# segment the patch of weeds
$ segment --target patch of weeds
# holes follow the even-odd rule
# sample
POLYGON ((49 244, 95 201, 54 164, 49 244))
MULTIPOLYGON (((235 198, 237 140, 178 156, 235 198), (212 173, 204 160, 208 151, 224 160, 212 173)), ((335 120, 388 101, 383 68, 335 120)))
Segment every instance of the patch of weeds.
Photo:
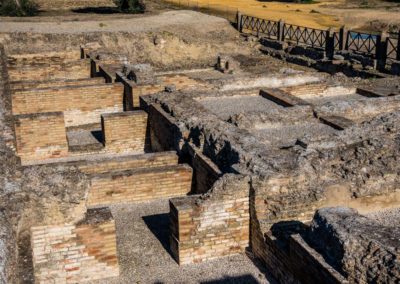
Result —
POLYGON ((103 23, 99 23, 99 25, 101 28, 106 26, 107 25, 103 23))

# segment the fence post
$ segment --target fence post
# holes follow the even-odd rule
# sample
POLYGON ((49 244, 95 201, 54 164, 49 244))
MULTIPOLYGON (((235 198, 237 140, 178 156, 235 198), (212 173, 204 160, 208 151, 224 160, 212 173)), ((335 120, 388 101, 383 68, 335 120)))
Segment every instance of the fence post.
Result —
POLYGON ((396 60, 400 61, 400 30, 398 34, 397 45, 397 51, 396 60))
POLYGON ((237 12, 237 29, 241 34, 242 30, 242 16, 239 10, 237 12))
POLYGON ((329 28, 326 32, 326 36, 325 51, 325 55, 328 59, 332 60, 334 56, 334 47, 335 49, 334 40, 334 36, 332 30, 332 28, 329 28))
POLYGON ((284 28, 285 22, 283 20, 279 20, 277 24, 277 40, 281 42, 282 41, 283 43, 284 39, 284 28))
POLYGON ((349 37, 351 36, 351 32, 352 31, 348 30, 346 32, 345 30, 344 36, 345 40, 344 38, 345 45, 344 49, 347 50, 349 49, 349 37))
POLYGON ((383 32, 382 32, 376 36, 376 51, 375 58, 374 67, 379 70, 384 70, 386 65, 387 56, 388 42, 388 34, 383 32))
POLYGON ((344 42, 345 38, 344 40, 345 30, 345 26, 342 26, 339 31, 339 37, 338 42, 339 40, 339 45, 338 47, 340 51, 342 51, 344 47, 344 42))

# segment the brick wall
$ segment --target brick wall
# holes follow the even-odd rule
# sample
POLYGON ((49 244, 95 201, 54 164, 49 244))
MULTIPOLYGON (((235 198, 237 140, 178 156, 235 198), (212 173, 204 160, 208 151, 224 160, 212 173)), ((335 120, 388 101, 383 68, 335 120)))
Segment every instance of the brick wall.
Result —
POLYGON ((21 161, 37 160, 63 157, 68 155, 68 148, 63 113, 59 112, 34 114, 14 116, 15 125, 15 129, 17 153, 21 157, 21 161))
POLYGON ((121 172, 115 172, 100 174, 95 174, 91 176, 91 186, 88 198, 88 206, 98 206, 119 203, 132 203, 164 198, 168 198, 185 195, 189 193, 191 189, 192 173, 192 169, 186 165, 171 166, 132 170, 121 172))
POLYGON ((95 123, 100 123, 101 119, 100 115, 104 113, 122 112, 123 88, 122 84, 117 83, 115 84, 107 84, 95 86, 74 86, 58 88, 36 89, 16 91, 12 94, 12 104, 13 114, 39 113, 43 112, 60 111, 64 112, 66 127, 95 123))
POLYGON ((35 0, 34 2, 38 4, 41 9, 46 10, 52 10, 73 9, 91 7, 115 7, 114 1, 110 0, 35 0))
POLYGON ((149 117, 150 133, 151 149, 154 151, 166 151, 179 149, 178 148, 179 143, 182 139, 181 133, 179 129, 176 125, 175 119, 164 111, 159 105, 150 105, 148 109, 149 111, 149 117))
POLYGON ((225 256, 244 252, 249 243, 249 209, 248 184, 246 178, 238 179, 234 181, 218 181, 211 192, 203 198, 195 196, 171 199, 170 204, 171 244, 171 250, 174 256, 180 265, 184 264, 197 263, 225 256))
POLYGON ((40 65, 18 66, 9 66, 8 71, 10 81, 23 81, 27 80, 29 81, 36 80, 38 81, 60 79, 73 79, 90 78, 90 64, 89 60, 78 60, 61 64, 57 63, 48 64, 40 65))
POLYGON ((10 89, 14 91, 17 90, 38 89, 47 88, 57 88, 69 86, 78 86, 93 85, 97 85, 105 83, 103 78, 98 77, 98 78, 79 79, 71 80, 64 80, 64 79, 44 81, 23 81, 18 82, 16 81, 10 82, 10 89))
POLYGON ((290 237, 289 244, 290 257, 291 263, 291 267, 295 274, 297 279, 298 279, 303 283, 321 283, 332 284, 347 283, 346 279, 337 271, 324 260, 323 256, 309 246, 301 236, 297 234, 290 237))
POLYGON ((104 142, 107 151, 119 153, 124 152, 142 152, 147 148, 146 143, 148 139, 146 139, 147 127, 147 113, 144 111, 130 111, 126 112, 109 114, 104 114, 101 116, 103 132, 104 142))
POLYGON ((92 161, 83 161, 78 163, 78 167, 83 173, 89 174, 104 173, 112 171, 123 171, 127 170, 148 168, 168 166, 173 166, 178 164, 178 157, 175 152, 165 152, 151 153, 139 155, 132 155, 92 161))
POLYGON ((81 58, 81 51, 77 50, 71 51, 49 52, 43 53, 21 54, 8 55, 7 62, 9 66, 21 66, 25 65, 28 66, 32 65, 55 64, 59 64, 76 61, 81 58))
MULTIPOLYGON (((116 245, 115 224, 114 220, 109 219, 93 222, 85 222, 69 225, 31 227, 31 241, 35 283, 79 283, 113 277, 119 276, 119 268, 116 245)), ((98 220, 101 212, 96 212, 98 220)))
POLYGON ((201 194, 205 193, 212 188, 213 184, 218 180, 218 178, 222 176, 222 173, 216 165, 198 149, 192 143, 187 145, 189 153, 191 157, 191 165, 193 169, 193 192, 197 194, 201 194))

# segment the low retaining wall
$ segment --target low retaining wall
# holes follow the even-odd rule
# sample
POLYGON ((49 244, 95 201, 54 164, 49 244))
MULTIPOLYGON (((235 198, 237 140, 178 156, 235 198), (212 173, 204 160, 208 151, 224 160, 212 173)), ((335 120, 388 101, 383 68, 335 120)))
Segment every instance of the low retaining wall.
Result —
POLYGON ((118 83, 114 84, 109 84, 89 86, 73 86, 58 88, 32 89, 30 90, 17 91, 12 94, 12 107, 14 115, 22 114, 58 111, 64 112, 66 127, 95 123, 100 123, 100 114, 107 113, 121 112, 123 109, 123 86, 118 83))
POLYGON ((115 172, 99 174, 95 174, 91 176, 91 187, 88 198, 87 206, 95 207, 118 203, 133 203, 165 198, 170 198, 185 195, 189 193, 191 189, 192 175, 192 169, 186 165, 169 166, 132 170, 120 172, 115 172))
POLYGON ((168 152, 164 152, 152 153, 137 155, 132 155, 120 157, 116 157, 107 159, 101 159, 93 161, 87 161, 77 162, 77 165, 80 170, 86 174, 96 174, 109 172, 114 171, 121 171, 137 169, 151 168, 169 166, 173 166, 178 164, 178 157, 175 152, 172 151, 168 152))
POLYGON ((10 82, 10 88, 12 91, 21 90, 35 89, 50 88, 57 88, 71 86, 99 85, 105 83, 104 78, 97 78, 78 79, 70 80, 64 80, 64 79, 44 81, 18 81, 10 82))
POLYGON ((80 60, 76 61, 60 64, 55 63, 53 64, 22 66, 12 66, 8 68, 8 70, 10 81, 29 81, 34 80, 39 81, 59 79, 75 79, 90 78, 90 65, 88 60, 80 60))
POLYGON ((103 131, 104 143, 107 151, 116 153, 127 152, 144 152, 148 147, 148 139, 146 138, 147 130, 147 113, 143 111, 128 111, 130 112, 125 112, 109 114, 105 114, 101 116, 102 126, 103 131))

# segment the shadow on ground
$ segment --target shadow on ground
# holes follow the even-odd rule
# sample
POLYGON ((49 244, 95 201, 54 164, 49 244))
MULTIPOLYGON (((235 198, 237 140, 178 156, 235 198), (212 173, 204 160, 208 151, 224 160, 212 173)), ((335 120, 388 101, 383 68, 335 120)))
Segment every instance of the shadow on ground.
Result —
POLYGON ((89 7, 85 8, 73 9, 72 11, 76 13, 81 13, 86 14, 84 13, 101 14, 113 14, 122 13, 115 7, 89 7))
POLYGON ((204 284, 250 284, 259 284, 260 282, 253 276, 249 274, 245 275, 235 276, 234 277, 226 276, 220 279, 212 280, 201 282, 199 283, 204 284))
POLYGON ((153 234, 159 241, 167 252, 173 259, 173 256, 170 247, 170 242, 169 237, 170 233, 169 222, 169 216, 168 212, 163 214, 159 214, 146 216, 142 217, 144 222, 153 234))

